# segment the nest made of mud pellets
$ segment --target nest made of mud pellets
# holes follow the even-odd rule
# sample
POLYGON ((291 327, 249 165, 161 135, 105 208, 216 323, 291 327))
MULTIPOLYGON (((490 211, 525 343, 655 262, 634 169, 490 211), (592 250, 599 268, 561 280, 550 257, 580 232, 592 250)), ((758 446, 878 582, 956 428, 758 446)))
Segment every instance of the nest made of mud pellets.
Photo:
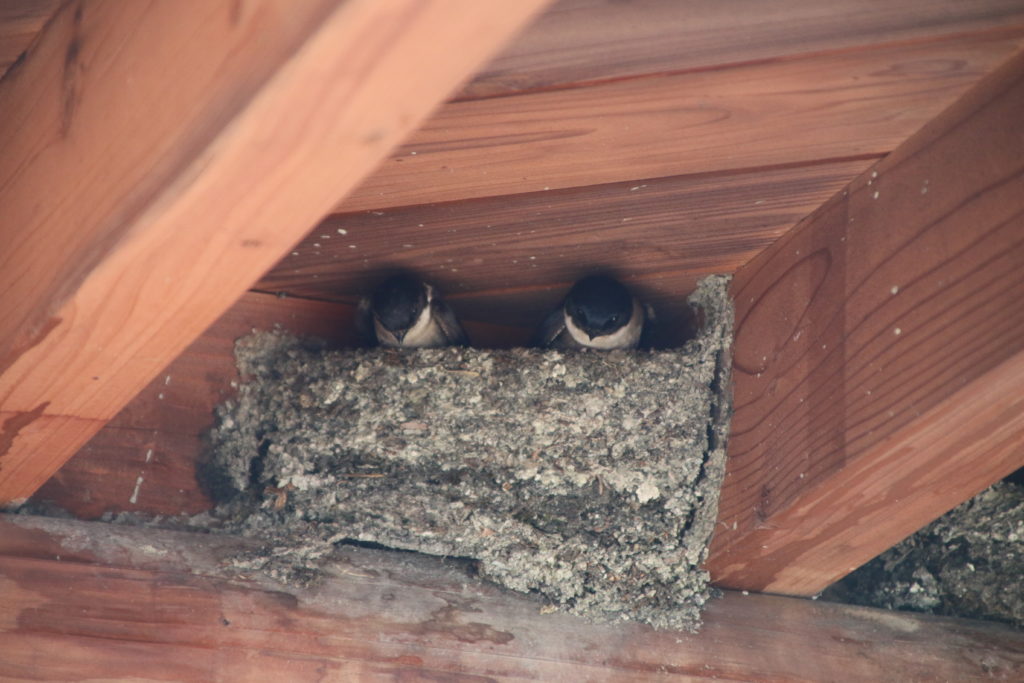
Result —
POLYGON ((707 277, 689 299, 706 321, 696 337, 678 351, 598 352, 465 349, 318 351, 287 335, 262 332, 240 340, 235 351, 245 382, 236 397, 219 408, 203 478, 221 502, 231 530, 264 539, 266 551, 238 562, 288 581, 310 581, 336 543, 363 542, 437 555, 474 558, 481 576, 515 590, 539 593, 559 608, 597 620, 635 619, 660 628, 695 628, 708 593, 707 574, 701 568, 716 518, 730 408, 729 377, 732 310, 725 276, 707 277))

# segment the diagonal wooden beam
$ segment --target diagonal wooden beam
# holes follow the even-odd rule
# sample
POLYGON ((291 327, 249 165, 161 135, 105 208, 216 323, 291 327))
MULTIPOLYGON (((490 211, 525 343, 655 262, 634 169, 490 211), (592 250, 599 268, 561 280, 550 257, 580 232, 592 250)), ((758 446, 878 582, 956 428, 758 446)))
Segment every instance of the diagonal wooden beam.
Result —
POLYGON ((0 300, 0 502, 25 498, 315 224, 450 92, 545 3, 541 0, 478 3, 474 0, 278 0, 132 3, 98 0, 65 4, 22 63, 0 82, 1 147, 0 300))
POLYGON ((732 288, 738 305, 735 356, 735 413, 726 480, 720 503, 720 522, 707 567, 722 586, 797 595, 813 594, 1024 463, 1024 195, 1024 55, 1020 53, 781 240, 738 271, 732 288))
POLYGON ((253 545, 247 539, 26 516, 0 517, 0 676, 5 680, 125 679, 222 680, 631 680, 972 680, 990 677, 1018 681, 1024 671, 1024 634, 1003 625, 790 598, 732 592, 707 604, 701 633, 655 631, 639 624, 599 625, 566 615, 546 614, 540 601, 472 580, 451 561, 414 554, 341 547, 332 559, 330 575, 314 590, 279 585, 257 576, 247 581, 225 569, 226 559, 253 545))

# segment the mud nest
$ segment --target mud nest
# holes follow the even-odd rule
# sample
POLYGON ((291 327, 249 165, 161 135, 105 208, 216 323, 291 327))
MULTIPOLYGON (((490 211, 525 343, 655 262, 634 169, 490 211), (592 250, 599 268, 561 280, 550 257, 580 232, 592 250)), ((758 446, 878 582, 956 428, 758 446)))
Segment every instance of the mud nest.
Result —
POLYGON ((600 621, 639 620, 660 628, 695 628, 709 591, 703 563, 715 521, 730 410, 729 377, 732 310, 725 277, 710 277, 689 298, 704 322, 696 337, 679 350, 599 352, 471 349, 322 351, 283 333, 256 333, 237 342, 236 356, 244 382, 237 397, 220 407, 202 477, 221 504, 216 516, 227 520, 228 530, 263 539, 261 551, 235 560, 239 568, 265 571, 287 582, 309 583, 321 575, 336 544, 357 543, 472 560, 481 576, 511 589, 542 595, 550 606, 600 621))

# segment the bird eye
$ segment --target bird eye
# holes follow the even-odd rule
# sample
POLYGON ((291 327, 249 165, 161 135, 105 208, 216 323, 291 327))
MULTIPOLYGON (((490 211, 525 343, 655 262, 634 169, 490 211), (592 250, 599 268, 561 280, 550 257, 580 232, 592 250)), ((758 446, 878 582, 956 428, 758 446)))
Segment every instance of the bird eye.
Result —
POLYGON ((616 314, 612 316, 611 315, 610 322, 613 326, 618 324, 620 320, 620 315, 616 314))

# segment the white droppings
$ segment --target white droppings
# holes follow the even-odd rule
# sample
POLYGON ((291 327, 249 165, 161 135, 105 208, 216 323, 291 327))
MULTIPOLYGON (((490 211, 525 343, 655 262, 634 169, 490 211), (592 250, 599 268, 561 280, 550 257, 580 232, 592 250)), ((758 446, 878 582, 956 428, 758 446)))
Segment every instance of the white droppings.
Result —
POLYGON ((928 190, 928 187, 923 185, 920 191, 920 192, 922 195, 927 194, 928 190))
POLYGON ((657 486, 653 484, 650 480, 645 480, 636 490, 636 495, 640 504, 642 504, 660 497, 660 491, 657 486))
POLYGON ((893 330, 894 335, 898 336, 901 335, 902 331, 901 328, 897 327, 893 330))
POLYGON ((542 189, 545 191, 549 191, 550 189, 550 187, 548 186, 546 186, 542 189))
POLYGON ((322 239, 330 239, 331 236, 328 234, 323 234, 319 236, 321 240, 322 239))
POLYGON ((294 256, 298 256, 299 254, 299 252, 298 251, 294 251, 290 253, 292 254, 290 255, 294 256))
POLYGON ((165 386, 170 384, 171 379, 171 375, 167 375, 164 382, 165 386))
POLYGON ((531 256, 530 255, 529 260, 536 260, 536 256, 531 256))
POLYGON ((876 190, 873 194, 873 199, 878 199, 879 197, 879 191, 876 190))
POLYGON ((319 243, 315 243, 312 245, 316 248, 320 248, 321 246, 321 244, 319 243))
POLYGON ((152 457, 153 451, 153 449, 148 449, 145 458, 145 463, 149 463, 152 457))
POLYGON ((356 249, 357 247, 358 246, 354 244, 350 244, 349 243, 348 248, 352 249, 356 249))
POLYGON ((137 503, 138 495, 142 484, 144 480, 144 476, 140 475, 137 478, 133 491, 128 501, 133 505, 137 503))
POLYGON ((766 200, 758 200, 753 203, 756 205, 762 205, 766 203, 766 200))
POLYGON ((744 590, 740 593, 745 596, 749 596, 750 594, 748 590, 744 590))
POLYGON ((890 291, 892 295, 896 295, 899 291, 899 289, 898 285, 893 285, 890 290, 890 291))
POLYGON ((419 223, 418 226, 419 227, 421 228, 425 226, 424 225, 423 223, 419 223))
POLYGON ((411 151, 410 154, 412 156, 418 155, 416 151, 411 151))
POLYGON ((347 230, 342 228, 338 228, 336 232, 340 235, 344 235, 343 236, 348 234, 347 230))
POLYGON ((158 399, 161 400, 165 399, 164 398, 164 394, 163 393, 159 393, 158 395, 158 399))
POLYGON ((871 176, 873 179, 878 177, 878 172, 875 170, 873 170, 871 176))

